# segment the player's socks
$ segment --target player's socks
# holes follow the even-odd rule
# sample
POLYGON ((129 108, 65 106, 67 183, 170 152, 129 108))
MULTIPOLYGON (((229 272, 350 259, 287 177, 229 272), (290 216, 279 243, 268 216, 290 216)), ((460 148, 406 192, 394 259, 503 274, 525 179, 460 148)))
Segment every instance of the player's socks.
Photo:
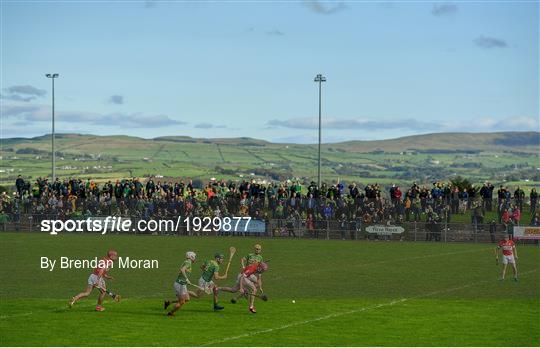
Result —
POLYGON ((105 310, 105 308, 101 306, 97 305, 99 306, 96 306, 95 310, 101 312, 105 310))
POLYGON ((164 310, 166 310, 170 304, 170 301, 165 300, 164 303, 164 310))

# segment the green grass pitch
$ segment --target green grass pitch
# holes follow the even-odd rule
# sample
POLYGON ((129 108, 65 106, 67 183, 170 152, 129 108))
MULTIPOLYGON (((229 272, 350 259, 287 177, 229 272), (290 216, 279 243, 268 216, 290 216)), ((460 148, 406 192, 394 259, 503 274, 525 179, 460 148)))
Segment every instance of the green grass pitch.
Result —
POLYGON ((0 233, 0 299, 0 342, 2 346, 330 346, 338 345, 349 346, 540 346, 540 247, 518 245, 520 280, 516 283, 509 277, 503 282, 498 281, 500 268, 495 265, 492 244, 462 244, 264 239, 229 237, 198 237, 68 234, 59 235, 0 233), (256 241, 262 244, 264 257, 270 259, 270 269, 264 276, 264 289, 271 299, 267 302, 256 301, 258 314, 249 314, 245 299, 234 305, 229 302, 230 294, 221 294, 222 312, 213 312, 210 297, 194 300, 185 305, 174 318, 166 317, 162 307, 162 299, 174 297, 172 285, 186 250, 196 250, 198 258, 192 279, 198 279, 200 262, 218 251, 226 253, 231 244, 238 249, 228 280, 219 284, 231 284, 239 268, 239 257, 249 252, 256 241), (106 312, 94 312, 96 292, 70 310, 67 306, 68 299, 84 288, 90 270, 40 270, 40 257, 58 258, 62 256, 81 259, 101 256, 110 248, 115 248, 120 255, 138 259, 159 259, 159 269, 112 269, 109 273, 117 278, 108 285, 125 298, 119 303, 105 301, 106 312))

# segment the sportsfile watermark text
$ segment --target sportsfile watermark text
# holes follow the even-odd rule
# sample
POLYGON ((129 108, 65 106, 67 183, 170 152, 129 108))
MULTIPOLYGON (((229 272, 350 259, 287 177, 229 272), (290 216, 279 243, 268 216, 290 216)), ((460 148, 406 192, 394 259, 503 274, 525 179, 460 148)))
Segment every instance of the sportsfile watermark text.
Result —
POLYGON ((244 232, 248 230, 251 217, 187 217, 183 218, 179 216, 175 219, 165 219, 153 220, 155 219, 133 221, 133 219, 113 216, 107 216, 105 217, 89 217, 85 219, 77 220, 69 220, 48 219, 42 220, 40 226, 42 232, 47 232, 52 235, 56 235, 60 232, 94 232, 104 234, 111 232, 173 232, 178 231, 181 227, 186 229, 189 232, 224 232, 239 231, 239 226, 244 232))

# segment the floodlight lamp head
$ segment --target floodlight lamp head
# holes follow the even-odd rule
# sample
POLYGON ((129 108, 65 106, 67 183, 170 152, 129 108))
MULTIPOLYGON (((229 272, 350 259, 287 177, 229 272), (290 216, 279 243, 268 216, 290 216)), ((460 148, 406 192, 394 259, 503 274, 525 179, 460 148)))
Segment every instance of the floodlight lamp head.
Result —
POLYGON ((317 74, 314 80, 314 82, 325 82, 326 80, 326 78, 321 74, 317 74))

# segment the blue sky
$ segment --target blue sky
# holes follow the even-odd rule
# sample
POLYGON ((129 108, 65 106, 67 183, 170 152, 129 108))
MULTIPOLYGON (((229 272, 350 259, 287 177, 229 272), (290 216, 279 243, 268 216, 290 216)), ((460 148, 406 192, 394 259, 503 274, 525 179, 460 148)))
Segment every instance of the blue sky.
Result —
POLYGON ((484 131, 539 130, 539 100, 539 9, 538 2, 253 2, 197 1, 191 2, 119 1, 2 1, 1 6, 1 73, 2 138, 50 134, 51 82, 43 74, 57 72, 60 76, 56 83, 57 132, 89 133, 102 135, 123 134, 148 138, 170 135, 186 135, 196 137, 230 137, 245 136, 283 142, 317 142, 318 89, 312 78, 320 72, 328 79, 323 85, 323 141, 384 139, 414 134, 453 131, 484 131))

